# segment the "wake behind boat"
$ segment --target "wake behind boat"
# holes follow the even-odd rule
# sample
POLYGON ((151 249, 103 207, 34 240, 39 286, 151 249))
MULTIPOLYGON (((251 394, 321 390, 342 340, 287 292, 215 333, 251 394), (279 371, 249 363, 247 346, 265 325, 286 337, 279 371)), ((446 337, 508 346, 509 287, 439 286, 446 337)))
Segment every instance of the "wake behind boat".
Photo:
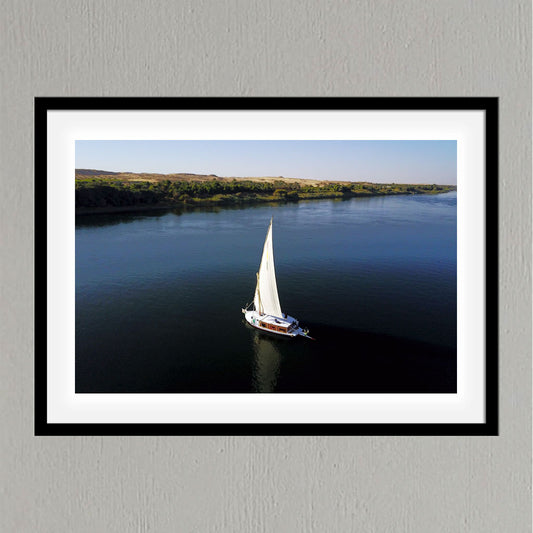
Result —
POLYGON ((253 303, 253 309, 249 310, 251 303, 241 310, 247 322, 258 329, 279 335, 290 337, 295 337, 299 335, 312 339, 308 334, 308 330, 301 328, 297 319, 282 312, 279 300, 274 266, 272 232, 272 220, 271 218, 264 245, 259 271, 257 275, 257 283, 253 303))

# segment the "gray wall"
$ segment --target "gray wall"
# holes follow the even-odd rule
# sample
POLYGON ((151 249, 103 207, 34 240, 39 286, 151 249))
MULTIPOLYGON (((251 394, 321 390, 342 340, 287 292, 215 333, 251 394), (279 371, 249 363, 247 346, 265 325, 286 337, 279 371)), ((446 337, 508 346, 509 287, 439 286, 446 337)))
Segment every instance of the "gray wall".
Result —
POLYGON ((530 232, 531 228, 531 12, 529 1, 352 1, 158 1, 55 1, 3 0, 0 4, 1 99, 0 104, 1 152, 0 267, 1 452, 0 530, 37 532, 150 531, 222 531, 521 532, 530 530, 531 382, 530 232), (130 96, 236 95, 499 96, 501 105, 500 181, 501 289, 501 436, 486 438, 459 437, 269 438, 216 437, 186 438, 37 438, 33 436, 33 248, 33 96, 130 96))

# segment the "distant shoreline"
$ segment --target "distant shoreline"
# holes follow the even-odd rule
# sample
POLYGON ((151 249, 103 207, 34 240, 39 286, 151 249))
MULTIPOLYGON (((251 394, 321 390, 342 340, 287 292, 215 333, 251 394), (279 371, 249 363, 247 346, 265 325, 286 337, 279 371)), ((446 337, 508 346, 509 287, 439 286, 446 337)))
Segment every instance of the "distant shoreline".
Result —
POLYGON ((317 199, 344 199, 362 197, 426 194, 433 195, 454 191, 458 188, 453 185, 419 184, 379 184, 368 182, 322 181, 278 177, 244 178, 223 178, 213 175, 174 174, 170 175, 119 173, 89 170, 76 170, 76 215, 106 214, 179 208, 229 206, 241 206, 268 203, 286 203, 317 199))

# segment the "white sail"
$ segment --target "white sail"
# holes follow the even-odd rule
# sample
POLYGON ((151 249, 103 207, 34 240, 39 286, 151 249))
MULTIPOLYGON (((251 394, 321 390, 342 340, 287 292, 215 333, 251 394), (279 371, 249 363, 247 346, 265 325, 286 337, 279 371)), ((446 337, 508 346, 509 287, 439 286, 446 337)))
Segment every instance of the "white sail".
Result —
POLYGON ((278 295, 275 273, 273 252, 272 233, 272 219, 265 240, 260 267, 257 276, 257 284, 254 299, 255 310, 263 314, 272 315, 278 317, 283 317, 278 295))

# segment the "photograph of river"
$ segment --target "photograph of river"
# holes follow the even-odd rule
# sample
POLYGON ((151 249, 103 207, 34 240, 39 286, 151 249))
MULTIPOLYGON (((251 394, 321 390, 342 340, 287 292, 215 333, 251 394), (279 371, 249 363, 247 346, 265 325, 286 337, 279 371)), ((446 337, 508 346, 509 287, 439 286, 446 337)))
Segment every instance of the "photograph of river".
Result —
POLYGON ((434 194, 405 194, 331 198, 250 204, 190 207, 80 215, 76 217, 75 248, 76 265, 75 316, 75 385, 77 393, 451 393, 457 392, 457 191, 434 194), (245 321, 241 310, 253 297, 265 236, 271 217, 273 221, 273 246, 280 303, 283 311, 297 317, 315 339, 280 337, 254 329, 245 321))

